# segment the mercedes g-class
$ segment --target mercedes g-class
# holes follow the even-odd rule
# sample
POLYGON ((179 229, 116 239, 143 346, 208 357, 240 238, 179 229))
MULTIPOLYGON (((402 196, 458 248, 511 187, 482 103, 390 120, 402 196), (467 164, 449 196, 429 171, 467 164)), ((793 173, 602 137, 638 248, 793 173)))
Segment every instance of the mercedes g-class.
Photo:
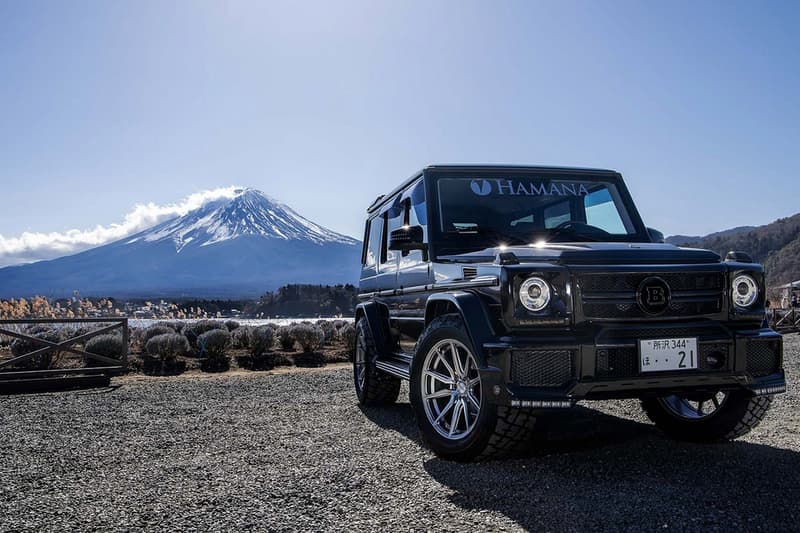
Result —
POLYGON ((666 435, 694 441, 721 441, 741 436, 760 422, 776 393, 785 392, 781 336, 762 325, 765 313, 764 269, 742 252, 730 252, 724 260, 714 252, 665 244, 662 234, 645 226, 619 173, 609 170, 539 167, 430 165, 369 206, 364 238, 353 370, 357 398, 367 406, 396 401, 402 380, 410 380, 409 397, 424 440, 439 456, 465 461, 507 453, 531 434, 537 410, 567 409, 584 400, 639 398, 646 414, 666 435))

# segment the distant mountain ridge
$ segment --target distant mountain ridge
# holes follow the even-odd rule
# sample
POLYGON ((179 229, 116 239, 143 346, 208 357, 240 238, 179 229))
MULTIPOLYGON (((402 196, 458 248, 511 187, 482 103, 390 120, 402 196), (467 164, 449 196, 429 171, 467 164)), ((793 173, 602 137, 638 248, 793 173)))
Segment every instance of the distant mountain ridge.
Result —
POLYGON ((0 297, 18 297, 36 294, 55 297, 69 296, 75 289, 88 296, 143 297, 188 297, 229 298, 252 297, 290 283, 335 284, 357 281, 361 250, 360 241, 325 228, 303 217, 287 206, 254 189, 240 189, 234 197, 209 202, 193 211, 112 243, 62 258, 0 269, 0 297))
POLYGON ((714 250, 724 256, 730 250, 744 251, 750 254, 755 261, 763 263, 766 271, 768 287, 773 288, 779 285, 800 279, 800 213, 792 216, 779 219, 769 224, 756 227, 745 226, 710 234, 704 237, 671 236, 665 240, 674 244, 714 250))
POLYGON ((705 236, 695 236, 677 235, 668 237, 665 239, 667 243, 678 245, 687 245, 705 240, 732 236, 755 229, 755 226, 742 226, 734 228, 712 233, 705 236))

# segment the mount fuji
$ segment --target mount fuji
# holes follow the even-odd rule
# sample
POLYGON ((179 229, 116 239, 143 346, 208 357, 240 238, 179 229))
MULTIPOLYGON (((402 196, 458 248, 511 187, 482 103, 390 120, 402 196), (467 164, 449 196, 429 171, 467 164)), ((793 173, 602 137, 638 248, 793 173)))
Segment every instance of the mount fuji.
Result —
POLYGON ((362 244, 355 239, 329 230, 304 218, 287 206, 254 189, 241 189, 232 197, 209 202, 183 216, 168 220, 142 232, 105 245, 66 257, 0 269, 0 297, 27 297, 35 294, 52 297, 71 296, 76 289, 86 296, 140 297, 251 298, 288 283, 337 284, 357 281, 362 244))

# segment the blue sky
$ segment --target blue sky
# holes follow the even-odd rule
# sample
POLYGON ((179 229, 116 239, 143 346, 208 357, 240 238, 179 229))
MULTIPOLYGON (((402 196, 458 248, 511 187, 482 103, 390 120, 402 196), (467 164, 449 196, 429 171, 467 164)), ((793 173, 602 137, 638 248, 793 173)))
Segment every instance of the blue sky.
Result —
POLYGON ((237 184, 259 188, 324 226, 360 238, 366 205, 416 170, 432 162, 508 162, 610 167, 622 171, 647 223, 668 233, 698 234, 745 224, 762 224, 800 211, 797 164, 800 143, 800 4, 794 2, 413 2, 150 2, 0 1, 0 235, 11 239, 24 231, 59 232, 121 222, 136 203, 174 203, 196 191, 237 184))

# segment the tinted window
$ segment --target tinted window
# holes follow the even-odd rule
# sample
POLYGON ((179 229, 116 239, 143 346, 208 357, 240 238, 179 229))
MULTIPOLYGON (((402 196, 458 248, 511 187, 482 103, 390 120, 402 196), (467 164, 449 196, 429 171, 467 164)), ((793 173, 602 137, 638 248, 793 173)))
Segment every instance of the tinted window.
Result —
POLYGON ((559 178, 516 175, 512 178, 441 178, 437 181, 441 237, 455 246, 444 246, 445 249, 474 249, 501 244, 521 245, 544 241, 570 242, 611 240, 622 241, 630 240, 637 232, 615 183, 601 179, 559 178))
POLYGON ((570 203, 567 201, 563 201, 547 207, 544 210, 544 225, 546 229, 556 228, 558 226, 566 222, 569 222, 571 218, 571 214, 570 203))
POLYGON ((404 204, 398 195, 384 214, 387 221, 386 238, 384 248, 386 250, 383 262, 388 263, 394 262, 400 254, 400 252, 386 249, 391 232, 403 226, 405 222, 405 215, 404 204))
POLYGON ((365 262, 365 266, 370 267, 375 267, 378 262, 378 258, 381 257, 381 246, 383 234, 383 217, 375 217, 370 223, 369 237, 365 262))
MULTIPOLYGON (((425 195, 424 182, 420 180, 411 190, 405 199, 407 224, 410 226, 421 226, 423 229, 423 242, 428 242, 427 213, 427 205, 425 195)), ((401 267, 405 267, 419 262, 423 260, 423 253, 419 250, 404 252, 401 262, 401 267)))

